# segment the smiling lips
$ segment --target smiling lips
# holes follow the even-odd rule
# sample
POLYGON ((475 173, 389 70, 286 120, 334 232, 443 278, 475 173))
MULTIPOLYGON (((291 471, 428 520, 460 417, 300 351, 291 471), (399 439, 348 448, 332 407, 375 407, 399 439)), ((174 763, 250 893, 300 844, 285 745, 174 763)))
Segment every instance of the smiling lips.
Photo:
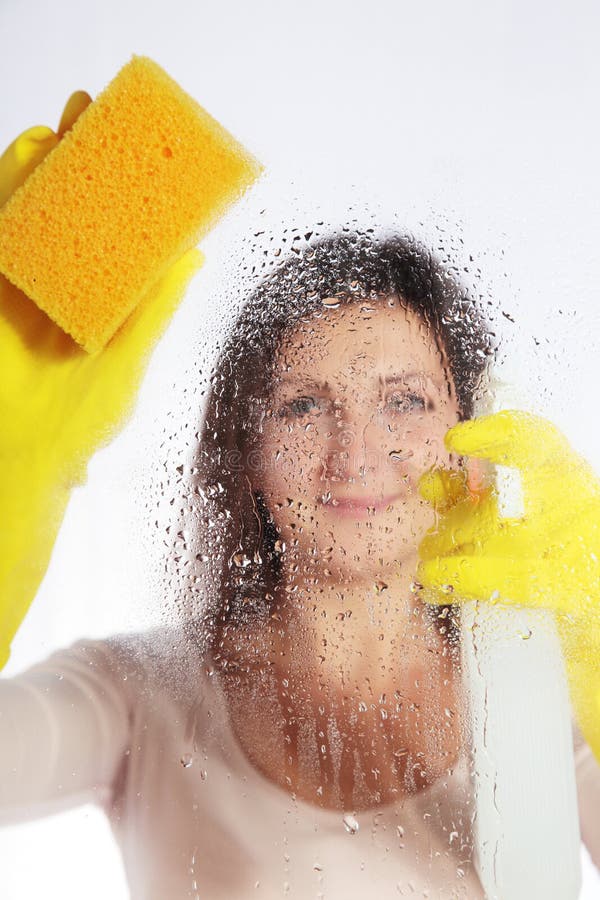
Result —
POLYGON ((324 504, 325 508, 330 510, 338 516, 347 517, 366 517, 371 510, 376 512, 384 510, 394 501, 400 498, 401 494, 396 494, 381 498, 372 497, 340 498, 332 498, 332 501, 324 504))

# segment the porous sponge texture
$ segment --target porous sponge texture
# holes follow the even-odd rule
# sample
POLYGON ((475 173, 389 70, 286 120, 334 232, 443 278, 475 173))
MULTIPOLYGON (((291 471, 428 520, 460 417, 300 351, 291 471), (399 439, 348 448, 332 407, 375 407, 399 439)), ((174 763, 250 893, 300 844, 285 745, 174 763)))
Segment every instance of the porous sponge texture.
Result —
POLYGON ((105 90, 86 108, 69 131, 0 210, 0 271, 28 296, 90 353, 102 349, 151 287, 182 254, 196 243, 263 170, 259 162, 152 60, 138 55, 125 65, 105 90))

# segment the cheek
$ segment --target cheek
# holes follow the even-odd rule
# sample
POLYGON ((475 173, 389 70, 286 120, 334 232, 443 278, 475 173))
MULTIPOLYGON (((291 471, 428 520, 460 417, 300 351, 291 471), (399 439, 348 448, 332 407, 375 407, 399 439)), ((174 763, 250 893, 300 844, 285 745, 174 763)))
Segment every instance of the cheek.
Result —
POLYGON ((388 455, 391 460, 409 458, 413 472, 419 474, 434 465, 449 465, 450 455, 444 444, 444 439, 448 429, 458 422, 458 415, 454 410, 443 408, 420 415, 407 416, 402 422, 397 422, 389 431, 390 440, 385 440, 399 451, 397 456, 393 453, 388 455))
POLYGON ((324 451, 324 445, 314 427, 304 428, 296 425, 289 429, 281 428, 268 430, 265 434, 260 453, 262 463, 264 487, 271 493, 285 495, 294 487, 295 492, 303 484, 321 470, 324 451))
POLYGON ((458 421, 457 417, 445 411, 431 413, 426 422, 424 421, 419 432, 417 432, 417 442, 420 447, 425 469, 433 465, 448 465, 450 455, 444 444, 445 434, 458 421))
POLYGON ((256 486, 260 488, 277 526, 287 543, 297 537, 303 544, 315 528, 315 515, 319 515, 316 507, 319 492, 324 493, 328 487, 323 481, 323 454, 322 445, 313 429, 306 430, 295 426, 290 429, 280 427, 265 432, 261 450, 262 470, 256 486))

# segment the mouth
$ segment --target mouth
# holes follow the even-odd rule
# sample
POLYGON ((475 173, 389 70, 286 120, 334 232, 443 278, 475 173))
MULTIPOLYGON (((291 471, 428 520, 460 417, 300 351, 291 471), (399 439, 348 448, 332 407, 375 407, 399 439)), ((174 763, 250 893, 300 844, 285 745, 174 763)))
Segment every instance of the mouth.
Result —
POLYGON ((322 505, 333 514, 341 517, 360 518, 365 518, 370 514, 387 510, 394 502, 399 499, 402 495, 398 493, 384 497, 372 497, 364 496, 352 498, 332 498, 326 501, 321 499, 322 505))

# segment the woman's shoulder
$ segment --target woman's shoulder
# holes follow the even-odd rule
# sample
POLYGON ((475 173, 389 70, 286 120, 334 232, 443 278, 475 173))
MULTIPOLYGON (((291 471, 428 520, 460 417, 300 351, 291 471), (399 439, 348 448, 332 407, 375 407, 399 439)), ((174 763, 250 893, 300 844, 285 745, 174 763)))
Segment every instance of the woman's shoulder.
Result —
POLYGON ((190 642, 183 628, 175 626, 158 626, 143 630, 117 633, 97 638, 83 637, 51 653, 44 659, 31 665, 21 677, 36 679, 51 675, 55 678, 74 677, 101 685, 116 684, 121 693, 135 695, 137 703, 144 694, 149 699, 165 693, 184 699, 189 693, 190 684, 201 690, 210 683, 208 655, 190 642))

